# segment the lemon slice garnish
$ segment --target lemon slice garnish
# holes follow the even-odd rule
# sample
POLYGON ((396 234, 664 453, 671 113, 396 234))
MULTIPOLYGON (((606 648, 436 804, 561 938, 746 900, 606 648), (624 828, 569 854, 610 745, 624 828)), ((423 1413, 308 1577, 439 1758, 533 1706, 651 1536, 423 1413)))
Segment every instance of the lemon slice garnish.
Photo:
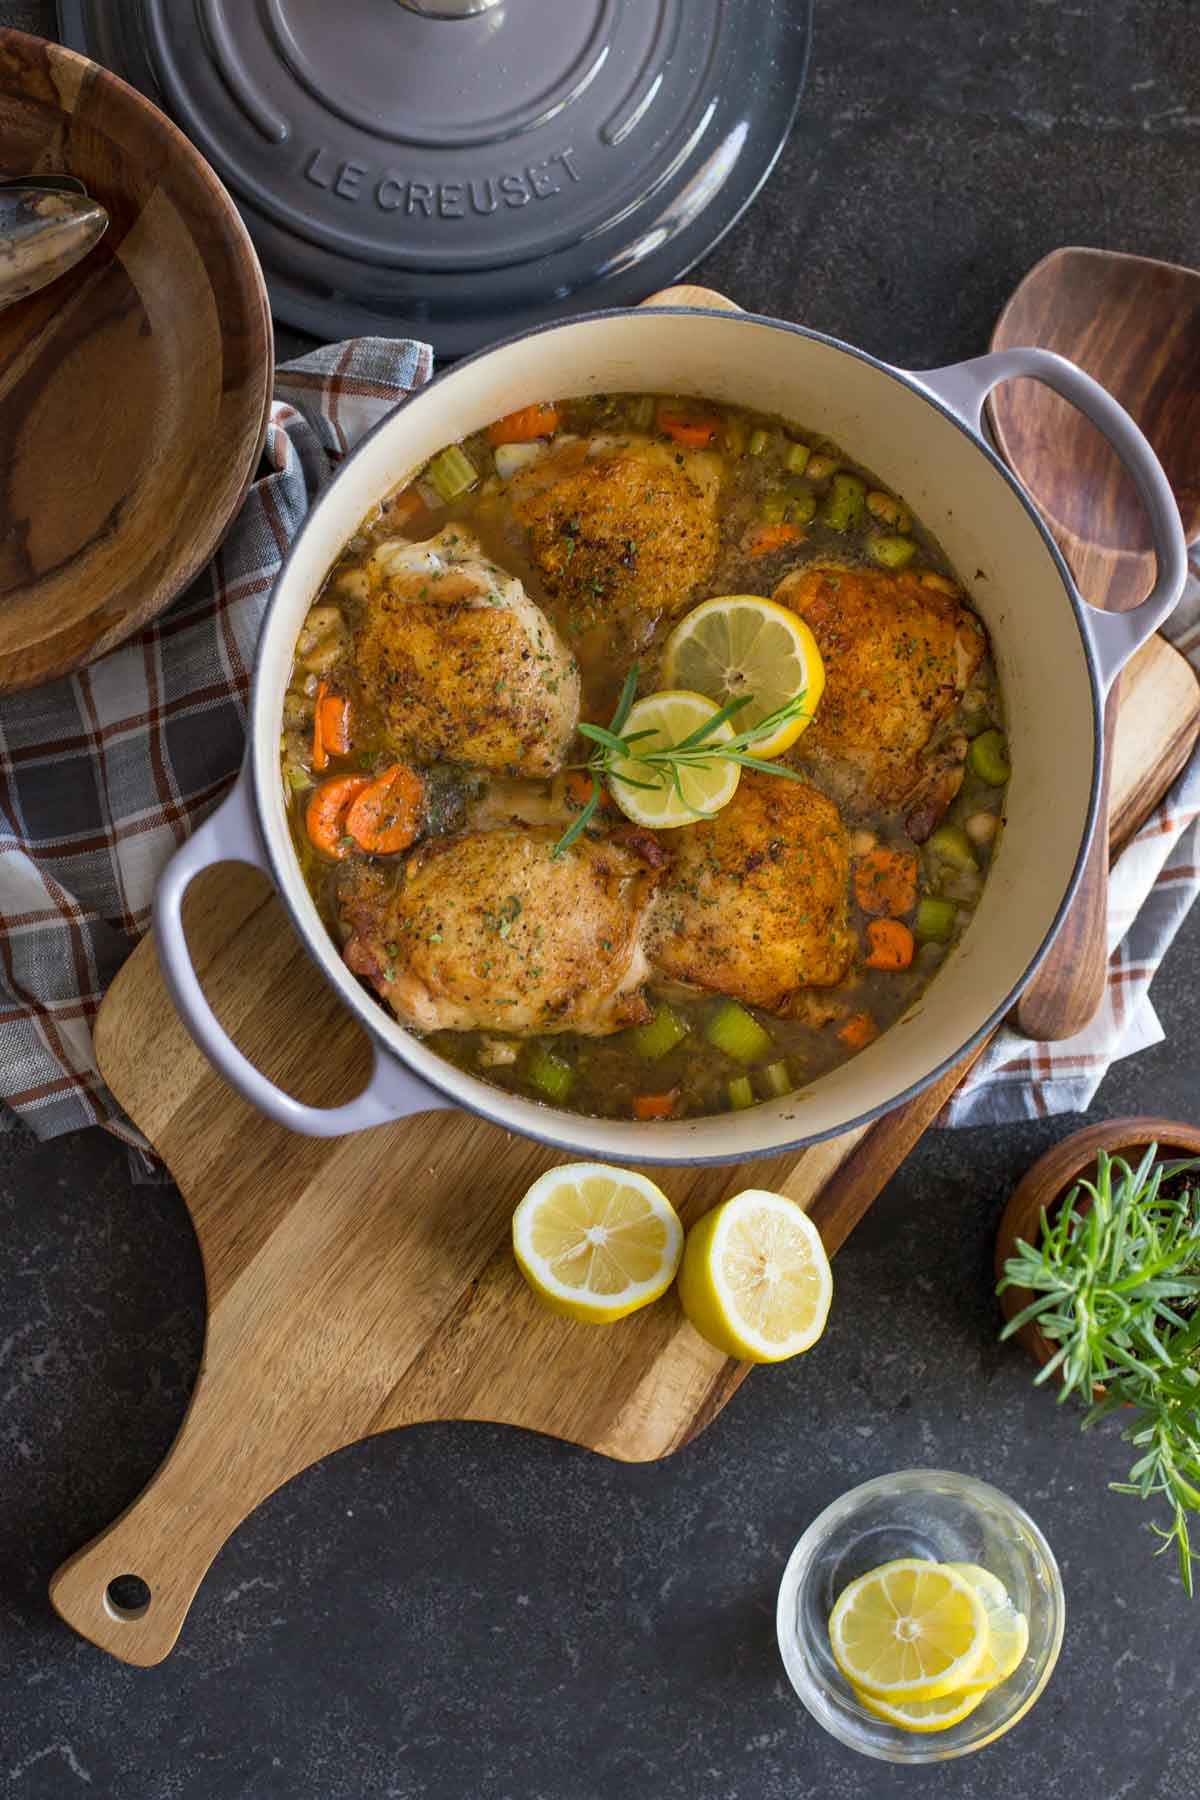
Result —
POLYGON ((832 1296, 832 1271, 817 1228, 798 1205, 783 1196, 762 1190, 746 1190, 707 1214, 689 1233, 679 1278, 679 1298, 686 1314, 702 1337, 729 1355, 754 1362, 780 1361, 806 1350, 822 1335, 832 1296))
POLYGON ((836 1664, 853 1688, 887 1703, 934 1700, 959 1691, 978 1676, 988 1651, 989 1631, 986 1608, 976 1588, 960 1574, 938 1563, 906 1558, 883 1565, 849 1584, 839 1597, 829 1618, 830 1645, 836 1664))
POLYGON ((806 712, 750 746, 755 756, 772 757, 786 750, 809 724, 824 691, 825 673, 819 649, 809 624, 785 607, 759 595, 730 595, 707 599, 688 613, 670 634, 663 651, 663 677, 670 687, 694 691, 721 706, 735 698, 750 696, 749 703, 736 713, 732 722, 737 733, 746 732, 803 690, 806 712))
MULTIPOLYGON (((669 770, 636 760, 636 750, 680 744, 720 710, 701 694, 675 690, 654 693, 635 702, 620 733, 624 738, 643 731, 649 733, 628 760, 614 763, 608 777, 609 789, 619 808, 635 823, 660 830, 696 823, 699 816, 711 816, 727 804, 737 789, 741 770, 738 764, 715 757, 680 768, 678 790, 669 770)), ((710 741, 715 745, 729 742, 736 733, 727 721, 715 728, 710 741)))
POLYGON ((959 1574, 975 1588, 984 1605, 989 1624, 989 1644, 983 1663, 975 1676, 963 1685, 966 1691, 982 1695, 1008 1678, 1019 1666, 1028 1648, 1029 1630, 1026 1617, 1011 1600, 1002 1582, 990 1571, 977 1564, 966 1562, 952 1562, 944 1565, 959 1574))
POLYGON ((551 1169, 531 1185, 512 1218, 515 1256, 524 1278, 548 1307, 571 1318, 597 1323, 615 1321, 659 1298, 673 1281, 683 1249, 683 1226, 669 1201, 657 1186, 639 1173, 596 1163, 577 1163, 551 1169))
POLYGON ((873 1715, 904 1730, 916 1733, 929 1733, 946 1729, 959 1723, 982 1703, 984 1693, 966 1690, 957 1691, 933 1700, 919 1701, 886 1701, 855 1688, 856 1699, 873 1715))

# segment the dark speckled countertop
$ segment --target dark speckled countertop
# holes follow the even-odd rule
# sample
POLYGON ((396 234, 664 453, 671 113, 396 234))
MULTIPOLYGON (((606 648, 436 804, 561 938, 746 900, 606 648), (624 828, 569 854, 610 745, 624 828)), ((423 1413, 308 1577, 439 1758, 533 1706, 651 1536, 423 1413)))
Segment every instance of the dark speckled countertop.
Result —
MULTIPOLYGON (((705 1438, 666 1464, 630 1468, 499 1427, 416 1428, 340 1453, 287 1486, 260 1509, 216 1561, 171 1659, 149 1672, 123 1668, 74 1636, 51 1615, 45 1583, 59 1561, 114 1516, 153 1471, 179 1424, 201 1352, 204 1285, 189 1224, 173 1189, 131 1186, 122 1150, 98 1132, 41 1148, 20 1136, 0 1140, 0 1798, 40 1800, 817 1800, 878 1800, 933 1793, 948 1800, 1158 1800, 1200 1792, 1200 1600, 1188 1607, 1166 1563, 1155 1564, 1138 1505, 1104 1489, 1123 1469, 1111 1432, 1086 1437, 1030 1381, 1022 1356, 998 1348, 988 1262, 1005 1193, 1035 1154, 1079 1123, 1066 1118, 1005 1129, 929 1136, 902 1168, 836 1264, 837 1302, 822 1345, 799 1363, 753 1376, 705 1438), (999 1745, 943 1770, 895 1771, 856 1758, 820 1733, 787 1688, 774 1646, 773 1595, 790 1546, 819 1507, 860 1478, 913 1464, 954 1467, 991 1478, 1030 1507, 1061 1557, 1068 1599, 1067 1643, 1054 1681, 1034 1713, 999 1745)), ((1011 286, 1046 250, 1070 241, 1200 262, 1200 82, 1194 0, 818 0, 815 59, 798 129, 763 197, 698 274, 758 311, 784 313, 916 368, 979 351, 1011 286)), ((1094 1111, 1200 1115, 1194 996, 1200 991, 1200 910, 1168 956, 1153 992, 1168 1041, 1111 1073, 1094 1111)), ((0 4, 0 21, 52 31, 52 4, 0 4)))

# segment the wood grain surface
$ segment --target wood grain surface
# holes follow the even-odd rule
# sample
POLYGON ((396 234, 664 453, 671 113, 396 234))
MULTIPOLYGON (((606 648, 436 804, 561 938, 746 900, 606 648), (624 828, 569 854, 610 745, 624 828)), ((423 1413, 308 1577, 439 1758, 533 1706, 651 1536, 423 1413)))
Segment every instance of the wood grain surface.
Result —
MULTIPOLYGON (((1200 271, 1151 259, 1080 247, 1066 247, 1042 259, 1020 283, 998 319, 991 342, 994 349, 1030 344, 1059 352, 1090 372, 1134 416, 1159 456, 1176 497, 1189 543, 1200 531, 1200 271)), ((1148 594, 1154 573, 1148 524, 1134 485, 1104 436, 1062 397, 1030 378, 1004 382, 987 403, 998 449, 1031 492, 1086 597, 1113 610, 1127 610, 1148 594)))
MULTIPOLYGON (((509 1250, 510 1213, 530 1180, 562 1157, 468 1115, 441 1111, 336 1141, 301 1138, 277 1129, 231 1094, 186 1034, 165 989, 149 940, 128 961, 101 1008, 95 1043, 104 1077, 177 1178, 198 1234, 207 1279, 209 1320, 204 1359, 190 1410, 165 1464, 121 1519, 59 1569, 50 1588, 54 1606, 78 1631, 122 1660, 145 1666, 169 1653, 209 1562, 252 1508, 283 1481, 343 1444, 423 1419, 484 1419, 526 1426, 628 1461, 658 1458, 682 1446, 714 1418, 749 1371, 705 1345, 683 1318, 674 1295, 611 1328, 573 1324, 541 1309, 519 1276, 509 1250), (106 1596, 109 1582, 127 1572, 143 1577, 152 1593, 144 1614, 122 1613, 106 1596)), ((239 866, 210 871, 190 891, 186 914, 192 953, 213 1005, 244 1051, 292 1091, 314 1102, 338 1103, 360 1087, 368 1067, 364 1035, 311 964, 262 878, 239 866)), ((717 1202, 751 1184, 786 1192, 811 1211, 831 1252, 845 1239, 978 1053, 978 1048, 930 1089, 870 1128, 745 1166, 652 1170, 689 1224, 717 1202)), ((1157 639, 1141 651, 1125 693, 1113 764, 1114 818, 1127 833, 1159 797, 1200 728, 1197 684, 1184 660, 1157 639)))
POLYGON ((16 31, 0 30, 0 174, 74 174, 111 214, 106 237, 80 264, 37 294, 0 313, 0 692, 31 686, 70 671, 116 645, 163 610, 209 560, 240 504, 261 452, 272 384, 272 328, 258 261, 231 200, 199 154, 152 104, 115 76, 66 49, 16 31))
MULTIPOLYGON (((1112 252, 1067 247, 1043 259, 1021 282, 996 323, 991 348, 1033 345, 1057 351, 1083 368, 1120 400, 1146 433, 1172 482, 1189 543, 1200 531, 1200 275, 1191 269, 1112 252)), ((1124 611, 1148 594, 1156 574, 1145 513, 1129 475, 1103 435, 1063 398, 1036 380, 1003 383, 989 402, 996 443, 1034 499, 1059 543, 1085 600, 1106 610, 1124 611)), ((1030 1039, 1058 1041, 1075 1036, 1093 1019, 1104 997, 1107 973, 1109 767, 1118 699, 1115 683, 1106 707, 1104 764, 1099 795, 1096 832, 1071 907, 1041 968, 1014 1009, 1016 1026, 1030 1039)))

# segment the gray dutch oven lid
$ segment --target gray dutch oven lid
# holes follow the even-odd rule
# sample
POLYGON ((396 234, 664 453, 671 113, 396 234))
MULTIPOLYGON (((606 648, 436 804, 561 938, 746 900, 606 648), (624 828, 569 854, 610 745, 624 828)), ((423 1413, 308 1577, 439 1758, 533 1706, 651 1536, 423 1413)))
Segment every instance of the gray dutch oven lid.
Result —
POLYGON ((573 311, 631 303, 679 276, 717 241, 758 191, 786 138, 801 93, 811 36, 812 0, 335 0, 59 0, 63 39, 147 92, 187 132, 231 189, 256 243, 279 318, 325 339, 365 332, 427 336, 444 357, 466 353, 500 334, 573 311))

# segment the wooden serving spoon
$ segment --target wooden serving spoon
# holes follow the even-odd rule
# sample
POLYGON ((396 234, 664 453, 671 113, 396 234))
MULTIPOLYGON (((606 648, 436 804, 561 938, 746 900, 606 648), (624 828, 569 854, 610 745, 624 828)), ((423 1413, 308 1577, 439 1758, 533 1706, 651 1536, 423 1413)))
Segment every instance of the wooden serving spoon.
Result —
MULTIPOLYGON (((1132 415, 1157 453, 1176 497, 1187 543, 1200 538, 1200 272, 1128 254, 1072 247, 1055 251, 1036 265, 1015 290, 994 328, 991 349, 1038 345, 1064 355, 1099 381, 1132 415)), ((1037 504, 1087 601, 1112 611, 1129 611, 1153 586, 1155 565, 1145 513, 1132 482, 1105 438, 1065 400, 1042 384, 1024 378, 1001 385, 988 402, 996 446, 1037 504)), ((1115 682, 1107 700, 1099 811, 1090 851, 1074 899, 1048 955, 1014 1010, 1015 1024, 1034 1040, 1060 1040, 1075 1035, 1092 1020, 1103 998, 1108 964, 1107 921, 1109 783, 1117 691, 1115 682)))

